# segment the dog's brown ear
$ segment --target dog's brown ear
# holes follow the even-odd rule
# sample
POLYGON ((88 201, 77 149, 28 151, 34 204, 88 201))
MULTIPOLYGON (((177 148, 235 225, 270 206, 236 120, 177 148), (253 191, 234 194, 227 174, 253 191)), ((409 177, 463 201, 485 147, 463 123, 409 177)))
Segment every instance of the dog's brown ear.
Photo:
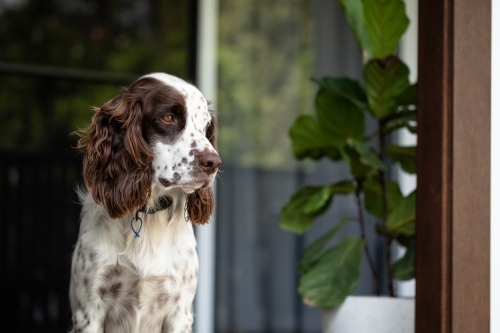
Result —
POLYGON ((142 133, 142 113, 140 99, 143 93, 138 89, 126 89, 118 96, 109 101, 99 108, 94 108, 95 113, 88 128, 77 132, 80 136, 77 147, 84 151, 83 172, 84 180, 95 201, 101 204, 105 207, 112 218, 117 218, 122 216, 145 203, 150 195, 151 185, 150 165, 154 153, 144 139, 142 133))
POLYGON ((212 189, 209 187, 199 189, 192 193, 188 195, 186 206, 187 213, 189 220, 194 223, 199 224, 206 224, 209 220, 214 208, 214 198, 212 189))

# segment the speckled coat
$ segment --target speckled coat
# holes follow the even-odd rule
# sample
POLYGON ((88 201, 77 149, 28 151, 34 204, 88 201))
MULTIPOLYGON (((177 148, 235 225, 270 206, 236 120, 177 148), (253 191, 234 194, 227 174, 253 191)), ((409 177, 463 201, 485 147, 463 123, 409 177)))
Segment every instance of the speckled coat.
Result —
POLYGON ((215 149, 215 123, 208 111, 207 102, 195 87, 177 78, 159 72, 141 78, 119 96, 97 109, 91 125, 81 133, 79 146, 84 152, 84 177, 87 189, 79 191, 83 206, 79 236, 73 253, 70 287, 70 300, 73 318, 72 333, 99 333, 165 332, 173 333, 191 332, 193 322, 192 305, 197 285, 198 261, 192 223, 207 223, 213 208, 213 196, 210 188, 221 161, 215 149), (171 207, 152 214, 139 213, 142 223, 138 238, 131 228, 139 229, 139 222, 135 220, 136 211, 143 206, 154 207, 156 200, 167 195, 172 201, 171 207))

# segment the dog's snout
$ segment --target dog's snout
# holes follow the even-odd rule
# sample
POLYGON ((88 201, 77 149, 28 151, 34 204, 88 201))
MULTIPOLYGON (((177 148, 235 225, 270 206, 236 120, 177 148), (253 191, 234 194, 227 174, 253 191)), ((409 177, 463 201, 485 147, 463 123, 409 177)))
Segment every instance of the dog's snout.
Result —
POLYGON ((207 152, 202 154, 199 156, 199 163, 203 170, 208 174, 214 173, 221 163, 221 160, 218 154, 211 152, 207 152))

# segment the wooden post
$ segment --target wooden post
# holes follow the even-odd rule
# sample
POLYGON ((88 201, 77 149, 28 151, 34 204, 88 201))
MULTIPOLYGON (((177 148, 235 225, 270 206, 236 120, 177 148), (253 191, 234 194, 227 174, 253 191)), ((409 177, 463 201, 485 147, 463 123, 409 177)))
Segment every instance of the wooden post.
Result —
POLYGON ((418 142, 417 153, 417 239, 416 285, 416 333, 489 333, 490 314, 490 154, 491 0, 419 0, 418 142))

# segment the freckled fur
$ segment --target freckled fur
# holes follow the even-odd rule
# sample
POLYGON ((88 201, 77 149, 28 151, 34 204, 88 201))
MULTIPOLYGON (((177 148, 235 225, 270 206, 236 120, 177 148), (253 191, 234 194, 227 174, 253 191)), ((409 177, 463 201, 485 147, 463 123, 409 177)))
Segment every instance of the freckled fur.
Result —
POLYGON ((196 242, 191 222, 207 223, 213 208, 213 196, 210 188, 217 171, 217 166, 208 167, 203 158, 217 156, 215 141, 215 124, 211 119, 206 100, 195 87, 178 78, 162 73, 154 73, 141 78, 123 93, 126 103, 118 97, 107 103, 104 112, 112 117, 114 107, 128 105, 132 110, 119 110, 121 119, 118 123, 106 120, 100 108, 96 108, 98 123, 93 123, 89 129, 81 132, 83 142, 79 146, 86 154, 87 170, 102 173, 98 175, 85 175, 88 190, 80 188, 79 193, 83 206, 78 240, 73 254, 69 292, 73 322, 72 333, 138 333, 142 332, 165 333, 191 332, 193 322, 192 305, 197 285, 198 260, 196 252, 196 242), (147 105, 152 105, 151 110, 156 110, 155 103, 162 103, 160 96, 172 96, 173 89, 179 92, 185 100, 179 104, 177 113, 187 112, 184 122, 175 133, 165 138, 153 130, 157 123, 148 114, 147 105), (168 209, 152 214, 139 213, 143 223, 139 238, 130 230, 130 222, 138 208, 144 204, 151 206, 163 195, 171 196, 173 203, 168 209), (118 136, 104 140, 90 135, 109 135, 114 130, 118 136), (138 139, 138 145, 133 137, 139 133, 154 133, 138 139), (144 153, 136 151, 146 144, 149 150, 144 153), (166 86, 169 93, 161 94, 162 85, 166 86), (95 148, 101 153, 89 157, 95 148), (127 145, 128 153, 119 152, 127 145), (129 191, 134 191, 133 198, 128 198, 129 191), (133 86, 138 85, 141 89, 139 94, 133 86), (102 128, 111 123, 114 129, 102 128), (199 113, 200 117, 193 117, 192 112, 199 113), (151 96, 159 100, 151 103, 151 96), (129 186, 128 181, 139 182, 129 186), (136 120, 136 112, 142 113, 136 120), (107 154, 113 158, 106 160, 107 154))

